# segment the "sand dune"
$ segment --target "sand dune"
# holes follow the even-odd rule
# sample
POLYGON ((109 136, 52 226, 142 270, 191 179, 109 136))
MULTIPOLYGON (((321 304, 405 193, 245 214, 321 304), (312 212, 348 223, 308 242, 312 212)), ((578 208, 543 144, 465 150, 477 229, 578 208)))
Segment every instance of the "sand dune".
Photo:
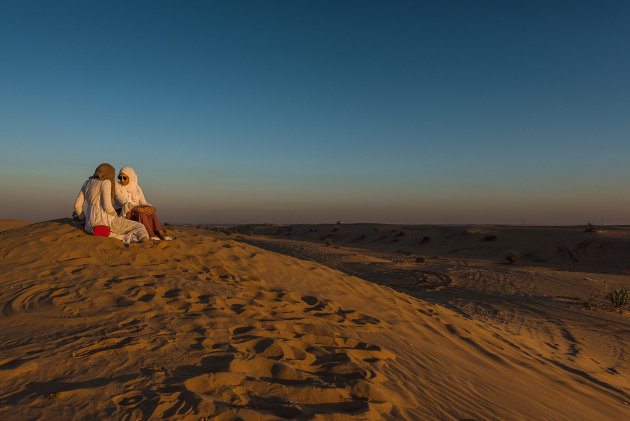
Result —
POLYGON ((374 250, 429 256, 433 255, 491 260, 497 262, 505 262, 505 251, 515 250, 520 253, 520 263, 540 267, 588 272, 630 274, 630 261, 626 257, 630 252, 630 226, 607 226, 603 231, 589 232, 585 226, 565 227, 489 226, 419 226, 372 224, 310 225, 275 225, 265 224, 233 227, 242 234, 248 233, 320 243, 330 241, 335 244, 374 250))
MULTIPOLYGON (((585 272, 603 259, 611 273, 604 278, 612 286, 627 284, 628 276, 621 273, 623 264, 612 257, 585 256, 576 270, 565 270, 563 258, 551 253, 552 245, 540 247, 539 266, 510 266, 483 259, 503 246, 502 234, 471 232, 450 238, 450 229, 433 228, 434 232, 377 226, 240 227, 254 235, 235 236, 193 227, 170 227, 177 240, 149 248, 125 247, 115 240, 88 236, 68 220, 60 220, 0 230, 0 418, 5 419, 211 419, 228 420, 407 419, 484 420, 489 419, 614 420, 630 417, 630 392, 628 348, 630 325, 628 318, 606 310, 603 301, 596 312, 581 307, 581 294, 601 289, 603 271, 585 272), (472 250, 468 239, 480 237, 485 251, 472 250), (329 234, 342 248, 325 247, 322 238, 329 234), (424 263, 414 262, 419 249, 430 258, 424 263), (487 235, 497 235, 496 241, 482 241, 487 235), (466 258, 452 249, 469 250, 466 258)), ((593 233, 594 250, 603 242, 621 256, 626 234, 621 235, 607 240, 604 233, 593 233)), ((524 245, 537 233, 516 233, 524 245)), ((566 241, 562 234, 550 233, 547 242, 566 241)))
POLYGON ((29 222, 17 219, 3 219, 5 220, 0 220, 0 232, 3 231, 11 229, 17 228, 28 225, 31 223, 29 222))

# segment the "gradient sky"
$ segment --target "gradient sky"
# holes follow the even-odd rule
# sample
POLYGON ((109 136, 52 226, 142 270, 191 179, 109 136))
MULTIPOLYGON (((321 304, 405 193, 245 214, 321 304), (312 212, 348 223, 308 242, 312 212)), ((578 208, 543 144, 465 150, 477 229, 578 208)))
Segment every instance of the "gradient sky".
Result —
POLYGON ((202 223, 276 222, 280 223, 355 222, 436 223, 583 224, 589 221, 630 225, 630 2, 590 1, 161 1, 0 1, 0 217, 38 221, 69 216, 80 186, 100 162, 135 168, 148 200, 157 207, 161 221, 202 223))

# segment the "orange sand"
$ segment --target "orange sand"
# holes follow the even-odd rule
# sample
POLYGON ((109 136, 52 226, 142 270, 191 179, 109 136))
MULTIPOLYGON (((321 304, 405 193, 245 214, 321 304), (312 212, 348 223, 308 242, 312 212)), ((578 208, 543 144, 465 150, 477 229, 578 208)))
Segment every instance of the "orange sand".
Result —
POLYGON ((170 227, 176 241, 160 243, 152 248, 125 247, 117 240, 88 236, 66 219, 28 225, 0 220, 0 419, 95 419, 342 420, 349 419, 530 420, 616 420, 630 418, 629 318, 609 311, 601 290, 630 285, 626 269, 630 231, 620 228, 601 233, 584 233, 582 228, 453 227, 403 227, 379 225, 240 227, 255 235, 228 235, 191 227, 170 227), (520 265, 504 264, 505 248, 518 249, 523 257, 520 265), (330 238, 341 248, 325 247, 323 239, 330 238), (414 260, 419 253, 427 258, 423 264, 414 260), (498 236, 493 242, 482 239, 489 235, 498 236), (588 300, 597 310, 585 309, 588 300))

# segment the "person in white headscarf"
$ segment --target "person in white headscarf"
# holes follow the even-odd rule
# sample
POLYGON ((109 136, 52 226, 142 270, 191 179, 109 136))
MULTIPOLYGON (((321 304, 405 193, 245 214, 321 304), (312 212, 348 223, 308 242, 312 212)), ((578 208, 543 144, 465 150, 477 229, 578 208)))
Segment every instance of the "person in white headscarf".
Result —
POLYGON ((85 221, 85 230, 92 235, 95 226, 107 226, 111 229, 109 236, 121 240, 126 244, 133 242, 149 242, 148 232, 141 223, 118 217, 112 205, 114 198, 113 187, 115 183, 114 179, 115 169, 109 164, 103 163, 96 168, 94 175, 84 182, 75 202, 74 209, 78 219, 85 221))
POLYGON ((171 240, 171 237, 166 236, 158 220, 155 207, 148 203, 145 198, 142 190, 138 184, 138 178, 135 172, 131 167, 125 166, 119 171, 118 178, 119 182, 116 185, 116 200, 122 207, 119 215, 125 218, 142 223, 146 229, 152 240, 171 240))

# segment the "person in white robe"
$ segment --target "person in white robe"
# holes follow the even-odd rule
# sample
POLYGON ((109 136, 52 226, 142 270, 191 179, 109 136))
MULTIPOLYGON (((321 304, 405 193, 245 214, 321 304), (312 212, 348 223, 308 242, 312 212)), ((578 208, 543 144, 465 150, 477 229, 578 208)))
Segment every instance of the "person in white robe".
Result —
POLYGON ((81 220, 85 220, 85 231, 92 234, 95 226, 109 226, 111 237, 121 240, 126 244, 133 242, 149 242, 149 236, 145 228, 141 223, 118 217, 112 205, 114 198, 113 194, 115 169, 109 164, 104 163, 98 166, 93 175, 83 184, 75 202, 74 209, 81 220))
POLYGON ((138 178, 136 173, 131 167, 125 166, 120 169, 116 186, 116 204, 121 207, 120 216, 132 220, 140 222, 144 225, 152 240, 171 240, 171 237, 166 236, 158 220, 155 207, 148 203, 141 188, 138 183, 138 178))

